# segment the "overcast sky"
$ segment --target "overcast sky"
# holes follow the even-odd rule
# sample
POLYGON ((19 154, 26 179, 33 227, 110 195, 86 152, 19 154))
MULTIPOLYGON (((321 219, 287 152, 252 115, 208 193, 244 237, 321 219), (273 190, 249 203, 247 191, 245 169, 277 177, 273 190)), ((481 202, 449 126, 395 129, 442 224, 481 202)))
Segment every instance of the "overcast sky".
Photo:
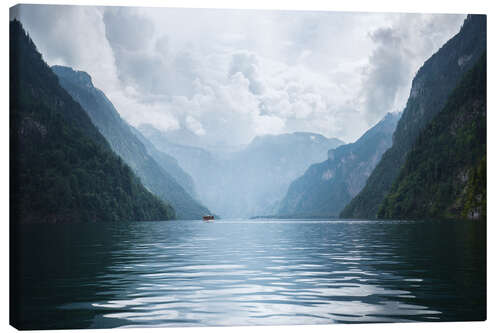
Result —
POLYGON ((104 91, 125 120, 133 125, 150 124, 161 130, 198 136, 207 144, 243 144, 249 142, 255 135, 310 131, 352 142, 389 112, 401 111, 405 105, 412 79, 419 67, 450 38, 459 31, 465 15, 375 14, 359 13, 283 11, 230 10, 30 5, 23 5, 13 14, 21 21, 49 65, 60 64, 88 72, 92 77, 95 86, 104 91))

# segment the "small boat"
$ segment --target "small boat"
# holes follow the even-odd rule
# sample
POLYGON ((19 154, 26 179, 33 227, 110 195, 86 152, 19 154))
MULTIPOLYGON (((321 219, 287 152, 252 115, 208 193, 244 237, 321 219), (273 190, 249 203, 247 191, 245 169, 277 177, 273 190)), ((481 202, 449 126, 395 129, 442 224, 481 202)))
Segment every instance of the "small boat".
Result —
POLYGON ((214 220, 214 216, 212 215, 205 215, 207 216, 203 216, 203 221, 207 222, 212 221, 214 220))

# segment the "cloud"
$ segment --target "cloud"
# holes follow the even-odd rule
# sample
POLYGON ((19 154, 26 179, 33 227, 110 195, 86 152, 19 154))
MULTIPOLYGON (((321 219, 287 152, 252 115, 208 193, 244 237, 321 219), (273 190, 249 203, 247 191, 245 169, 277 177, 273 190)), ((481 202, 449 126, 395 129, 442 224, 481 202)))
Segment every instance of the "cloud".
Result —
POLYGON ((150 124, 179 138, 207 144, 240 144, 249 142, 256 135, 297 131, 310 131, 352 142, 388 112, 402 109, 408 96, 412 77, 420 65, 460 28, 464 15, 376 14, 358 13, 183 9, 118 7, 96 7, 21 5, 18 15, 49 64, 62 64, 86 71, 92 76, 96 86, 105 92, 124 118, 134 125, 150 124))
POLYGON ((131 51, 135 50, 139 51, 147 48, 154 35, 154 26, 152 22, 146 18, 138 14, 134 11, 127 7, 108 7, 103 9, 103 16, 102 16, 105 27, 106 37, 114 49, 120 48, 131 51))
POLYGON ((408 63, 409 55, 404 46, 404 37, 400 35, 399 31, 392 28, 380 28, 369 34, 371 38, 377 46, 369 58, 369 63, 365 69, 365 80, 363 83, 363 90, 365 109, 365 114, 370 121, 376 121, 384 114, 393 110, 396 106, 396 97, 400 89, 405 89, 412 70, 408 63))
POLYGON ((458 28, 465 17, 461 15, 429 15, 399 14, 391 25, 380 27, 368 33, 375 46, 369 58, 369 62, 363 71, 364 75, 360 97, 364 102, 364 108, 363 113, 371 124, 388 112, 399 111, 403 108, 409 93, 411 80, 420 66, 429 57, 454 34, 458 32, 458 28))
POLYGON ((232 59, 228 75, 231 76, 237 73, 242 73, 249 82, 249 90, 254 94, 263 94, 263 87, 258 76, 258 71, 257 67, 259 66, 257 55, 249 53, 240 52, 232 55, 232 59))
POLYGON ((105 27, 99 7, 83 6, 51 5, 20 5, 16 14, 34 41, 38 49, 42 54, 44 58, 50 65, 57 64, 74 66, 91 74, 94 82, 101 87, 112 88, 118 84, 114 63, 115 59, 111 48, 108 43, 104 33, 105 27))

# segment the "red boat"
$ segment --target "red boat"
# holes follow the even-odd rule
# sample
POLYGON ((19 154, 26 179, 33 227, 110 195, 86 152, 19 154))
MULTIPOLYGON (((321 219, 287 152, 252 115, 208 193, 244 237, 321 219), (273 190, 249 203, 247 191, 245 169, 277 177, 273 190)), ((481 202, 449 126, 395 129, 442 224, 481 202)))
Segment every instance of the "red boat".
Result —
POLYGON ((208 216, 203 216, 203 220, 205 221, 209 221, 214 220, 214 216, 212 215, 206 215, 208 216))

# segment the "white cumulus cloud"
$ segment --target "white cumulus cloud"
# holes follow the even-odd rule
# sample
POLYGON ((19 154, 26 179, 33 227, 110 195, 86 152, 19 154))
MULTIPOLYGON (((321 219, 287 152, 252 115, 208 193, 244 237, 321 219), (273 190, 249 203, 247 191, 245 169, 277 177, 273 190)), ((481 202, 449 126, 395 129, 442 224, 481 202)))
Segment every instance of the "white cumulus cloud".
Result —
POLYGON ((66 65, 89 72, 96 86, 108 96, 122 116, 133 125, 149 124, 167 132, 175 133, 177 138, 196 139, 207 144, 245 144, 257 135, 298 131, 310 131, 352 142, 388 112, 402 109, 407 99, 413 75, 426 59, 459 30, 465 15, 400 14, 189 9, 31 5, 21 5, 15 15, 21 21, 48 63, 66 65))

